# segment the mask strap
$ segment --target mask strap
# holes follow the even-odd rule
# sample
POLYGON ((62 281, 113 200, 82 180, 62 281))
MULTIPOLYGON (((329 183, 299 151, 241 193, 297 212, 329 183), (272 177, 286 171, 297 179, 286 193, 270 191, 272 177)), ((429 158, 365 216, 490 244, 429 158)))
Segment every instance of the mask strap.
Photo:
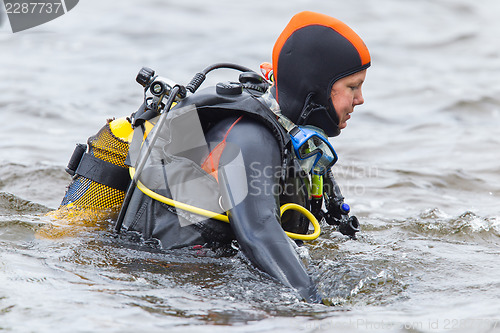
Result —
POLYGON ((312 113, 315 112, 319 111, 323 111, 327 113, 327 109, 323 106, 312 101, 314 95, 315 94, 311 93, 307 96, 306 100, 305 105, 299 117, 298 124, 302 125, 306 124, 307 120, 312 113))
POLYGON ((314 111, 316 104, 312 102, 312 99, 314 95, 313 93, 309 93, 306 98, 304 105, 298 119, 297 125, 303 125, 306 121, 310 114, 314 111))

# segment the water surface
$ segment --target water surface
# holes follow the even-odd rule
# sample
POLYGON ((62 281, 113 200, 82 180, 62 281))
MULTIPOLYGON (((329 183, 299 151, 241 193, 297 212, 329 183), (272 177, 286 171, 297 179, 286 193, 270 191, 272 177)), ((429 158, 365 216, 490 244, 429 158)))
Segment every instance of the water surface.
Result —
MULTIPOLYGON (((0 106, 2 121, 0 144, 0 329, 16 332, 91 331, 122 332, 151 331, 200 332, 360 332, 492 332, 500 330, 499 238, 500 148, 500 90, 499 3, 492 0, 403 1, 393 0, 235 2, 224 0, 209 4, 205 1, 123 1, 111 3, 87 0, 59 19, 28 31, 12 34, 5 22, 0 29, 0 106), (126 116, 135 111, 141 102, 142 88, 134 81, 137 71, 144 65, 181 83, 187 83, 194 73, 215 62, 232 61, 258 70, 259 63, 270 60, 273 42, 294 13, 305 9, 323 12, 345 21, 363 37, 373 56, 364 90, 365 104, 357 109, 341 136, 331 140, 341 159, 336 167, 337 179, 354 214, 359 217, 363 228, 358 241, 348 240, 326 225, 321 237, 308 245, 307 265, 319 287, 335 306, 310 305, 299 301, 294 291, 282 286, 252 267, 242 256, 190 250, 160 252, 126 237, 116 238, 107 221, 67 238, 53 240, 34 237, 50 220, 43 214, 58 207, 70 178, 63 170, 76 144, 95 134, 107 118, 126 116)), ((234 72, 220 71, 207 80, 207 84, 234 79, 234 72)))

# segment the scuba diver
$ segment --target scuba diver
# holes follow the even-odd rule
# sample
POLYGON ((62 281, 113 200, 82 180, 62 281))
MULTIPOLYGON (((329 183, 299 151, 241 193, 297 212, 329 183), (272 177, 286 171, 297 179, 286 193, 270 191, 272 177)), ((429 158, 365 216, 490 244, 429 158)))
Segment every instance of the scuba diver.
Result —
POLYGON ((115 231, 139 233, 144 240, 162 249, 173 249, 194 246, 212 248, 235 246, 258 268, 285 285, 295 288, 303 299, 309 302, 321 302, 322 298, 294 248, 308 238, 311 220, 316 238, 319 233, 318 219, 339 227, 339 231, 354 238, 359 226, 356 216, 349 216, 349 207, 345 202, 330 169, 338 158, 328 139, 340 134, 356 105, 363 104, 362 87, 371 60, 368 50, 359 36, 344 23, 326 15, 310 12, 300 12, 292 18, 273 46, 272 66, 264 67, 265 77, 244 67, 231 64, 216 64, 197 74, 186 87, 161 78, 148 68, 143 68, 136 79, 145 88, 145 100, 140 109, 129 117, 109 121, 98 134, 88 139, 88 145, 78 145, 66 169, 73 177, 58 211, 78 208, 107 209, 118 213, 115 231), (242 71, 237 82, 226 82, 197 91, 208 72, 218 68, 232 68, 242 71))

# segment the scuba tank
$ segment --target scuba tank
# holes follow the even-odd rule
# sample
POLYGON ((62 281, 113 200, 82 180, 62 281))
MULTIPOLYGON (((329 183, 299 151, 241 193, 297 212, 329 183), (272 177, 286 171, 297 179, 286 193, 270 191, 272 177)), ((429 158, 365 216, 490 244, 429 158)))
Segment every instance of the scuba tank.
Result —
POLYGON ((36 237, 49 238, 58 238, 77 234, 85 229, 100 227, 101 222, 117 216, 122 204, 130 178, 128 174, 128 167, 124 164, 129 150, 128 136, 132 131, 130 124, 126 119, 117 119, 108 121, 99 132, 89 138, 86 144, 77 144, 66 169, 67 173, 71 175, 72 179, 67 188, 61 203, 57 210, 47 213, 47 216, 58 222, 45 225, 37 231, 36 237))
POLYGON ((60 208, 76 207, 91 210, 108 210, 116 214, 121 206, 130 178, 128 174, 128 168, 125 163, 129 148, 127 137, 132 131, 130 124, 125 119, 109 120, 97 134, 89 138, 86 145, 78 143, 65 171, 74 176, 61 202, 60 208))

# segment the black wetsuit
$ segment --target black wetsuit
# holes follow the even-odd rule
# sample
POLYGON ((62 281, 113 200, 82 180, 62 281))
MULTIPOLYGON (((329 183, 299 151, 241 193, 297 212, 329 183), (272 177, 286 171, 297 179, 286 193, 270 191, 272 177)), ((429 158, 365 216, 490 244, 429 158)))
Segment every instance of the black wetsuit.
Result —
POLYGON ((146 240, 157 240, 165 250, 199 244, 207 244, 226 243, 235 238, 243 254, 257 267, 286 285, 297 289, 301 296, 308 301, 317 302, 321 300, 317 292, 315 285, 302 264, 290 240, 280 224, 279 206, 280 202, 280 167, 282 162, 280 145, 272 131, 257 120, 245 116, 235 124, 236 117, 230 117, 220 120, 204 134, 211 150, 227 135, 226 142, 233 147, 237 147, 244 163, 246 178, 241 176, 241 165, 234 168, 232 164, 242 160, 234 159, 234 149, 225 149, 219 163, 225 167, 219 170, 219 184, 228 190, 222 199, 229 203, 236 197, 245 197, 228 211, 230 224, 209 219, 198 223, 182 226, 173 208, 143 195, 139 190, 135 192, 128 208, 124 223, 125 229, 139 231, 146 240), (234 174, 233 170, 240 170, 234 174))
MULTIPOLYGON (((252 119, 241 119, 229 133, 227 141, 240 147, 245 165, 247 180, 231 175, 228 166, 235 160, 230 157, 226 160, 221 159, 221 164, 226 165, 220 182, 229 188, 229 195, 233 194, 232 189, 238 190, 247 186, 244 182, 248 182, 248 194, 242 202, 234 206, 228 213, 232 229, 243 253, 258 267, 286 285, 296 288, 307 301, 320 301, 315 285, 305 270, 280 223, 279 205, 280 185, 279 173, 281 162, 279 146, 275 138, 269 129, 252 119)), ((227 119, 219 124, 207 133, 207 140, 217 142, 222 139, 220 135, 232 123, 232 119, 227 119)))

